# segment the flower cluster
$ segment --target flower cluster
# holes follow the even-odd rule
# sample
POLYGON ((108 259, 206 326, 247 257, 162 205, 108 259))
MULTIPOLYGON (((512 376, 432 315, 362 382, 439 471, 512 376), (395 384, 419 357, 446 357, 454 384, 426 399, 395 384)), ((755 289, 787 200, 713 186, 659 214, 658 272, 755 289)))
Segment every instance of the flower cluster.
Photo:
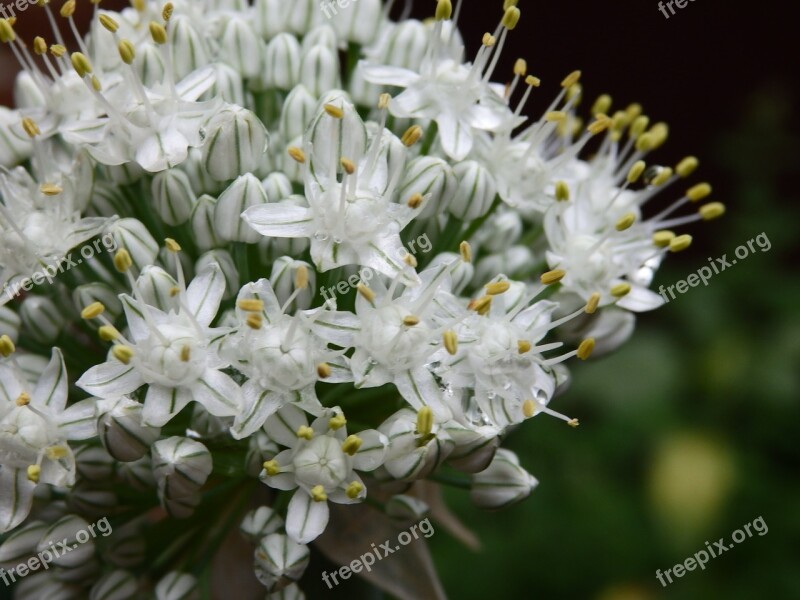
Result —
POLYGON ((104 552, 30 576, 18 589, 62 597, 129 598, 148 585, 157 598, 189 598, 198 582, 184 571, 201 572, 236 518, 255 549, 254 572, 273 598, 302 598, 297 582, 309 561, 309 544, 323 535, 339 506, 370 502, 392 516, 399 506, 420 515, 426 510, 413 482, 461 477, 477 506, 494 510, 524 499, 538 483, 501 444, 518 425, 542 413, 579 425, 550 406, 569 381, 568 363, 617 348, 632 334, 636 313, 657 308, 664 300, 648 288, 663 258, 688 247, 692 237, 675 229, 723 214, 707 183, 687 184, 699 161, 690 156, 671 168, 646 161, 669 137, 665 123, 651 123, 637 103, 613 110, 611 97, 602 95, 584 113, 580 72, 569 73, 541 116, 529 118, 524 111, 542 84, 519 58, 510 74, 499 69, 503 47, 522 17, 516 1, 505 0, 475 56, 468 58, 456 23, 463 3, 438 0, 432 21, 394 20, 380 0, 360 0, 328 20, 313 0, 174 0, 135 0, 122 12, 107 11, 95 0, 91 31, 81 37, 72 16, 87 6, 68 0, 56 9, 47 0, 38 3, 52 27, 47 34, 23 42, 12 19, 0 19, 0 37, 23 67, 16 86, 17 109, 0 109, 0 285, 24 278, 99 235, 114 237, 114 257, 99 255, 50 285, 0 306, 0 531, 13 534, 0 546, 0 563, 34 549, 45 519, 115 515, 122 520, 104 552), (144 526, 170 533, 170 548, 144 547, 144 526), (233 498, 250 497, 258 484, 266 505, 246 514, 233 498), (661 210, 644 206, 677 185, 686 189, 661 210), (345 279, 351 292, 331 299, 324 291, 345 279), (225 519, 204 533, 187 518, 225 519), (425 254, 407 250, 413 238, 431 241, 425 254), (675 211, 700 203, 685 217, 675 211))

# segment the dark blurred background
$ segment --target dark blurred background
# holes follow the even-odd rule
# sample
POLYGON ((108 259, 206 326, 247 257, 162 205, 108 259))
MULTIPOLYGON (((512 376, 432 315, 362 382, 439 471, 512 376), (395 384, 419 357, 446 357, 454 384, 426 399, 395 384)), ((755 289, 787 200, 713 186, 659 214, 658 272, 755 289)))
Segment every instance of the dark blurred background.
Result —
MULTIPOLYGON (((600 93, 611 93, 617 107, 639 101, 653 120, 670 124, 670 140, 651 159, 671 165, 688 153, 701 157, 701 168, 694 180, 708 179, 714 185, 714 197, 729 206, 724 219, 687 228, 696 238, 691 250, 671 258, 657 275, 656 284, 672 285, 707 263, 707 257, 731 256, 735 248, 763 232, 772 244, 768 253, 759 251, 653 313, 641 315, 633 339, 613 356, 574 366, 574 385, 554 406, 582 421, 577 431, 542 416, 514 433, 508 444, 542 483, 525 503, 498 514, 474 510, 464 492, 448 489, 447 496, 455 512, 480 535, 484 547, 476 555, 440 530, 429 541, 450 598, 592 598, 600 600, 800 598, 800 501, 798 431, 800 420, 800 286, 798 282, 796 232, 800 216, 793 178, 798 176, 798 51, 796 26, 785 2, 732 3, 708 0, 693 0, 666 20, 654 0, 521 2, 522 22, 510 37, 504 57, 506 74, 519 56, 544 83, 529 106, 529 115, 545 110, 567 72, 581 68, 587 105, 600 93), (753 537, 663 589, 656 580, 656 569, 666 570, 761 515, 770 532, 753 537)), ((466 1, 461 26, 473 54, 485 29, 494 30, 502 3, 466 1)), ((0 48, 3 103, 8 104, 15 68, 4 48, 0 48)), ((39 10, 24 12, 16 27, 27 40, 37 33, 39 10)), ((415 16, 430 16, 434 1, 417 2, 415 16)), ((337 591, 358 598, 360 586, 351 580, 337 591)), ((108 7, 126 3, 106 1, 108 7)))

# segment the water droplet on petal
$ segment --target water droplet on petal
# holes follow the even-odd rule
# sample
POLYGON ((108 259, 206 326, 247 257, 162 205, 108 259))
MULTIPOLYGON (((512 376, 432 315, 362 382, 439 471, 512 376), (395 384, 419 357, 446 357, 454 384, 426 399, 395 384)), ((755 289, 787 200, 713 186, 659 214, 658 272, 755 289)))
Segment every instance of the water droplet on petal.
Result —
POLYGON ((321 242, 326 241, 329 237, 327 233, 323 231, 316 231, 313 235, 314 239, 321 242))

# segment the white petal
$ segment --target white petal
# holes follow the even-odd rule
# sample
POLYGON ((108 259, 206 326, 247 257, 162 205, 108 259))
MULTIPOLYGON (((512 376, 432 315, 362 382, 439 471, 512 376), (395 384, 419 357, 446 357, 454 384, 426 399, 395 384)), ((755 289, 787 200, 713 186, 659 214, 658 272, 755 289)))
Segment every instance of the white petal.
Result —
POLYGON ((186 296, 188 307, 200 325, 206 327, 210 325, 217 313, 226 287, 225 278, 218 264, 212 263, 197 275, 188 287, 186 296))
POLYGON ((66 439, 71 440, 82 440, 93 437, 97 434, 97 430, 95 414, 95 399, 90 398, 76 403, 67 408, 59 417, 59 427, 66 439))
POLYGON ((16 527, 26 519, 31 508, 35 488, 35 484, 29 480, 25 469, 11 469, 0 465, 0 533, 5 533, 16 527))
POLYGON ((255 381, 249 380, 242 389, 244 404, 243 412, 237 414, 231 433, 235 439, 242 439, 250 436, 263 426, 267 419, 290 400, 285 394, 262 389, 255 381))
POLYGON ((620 307, 635 312, 643 312, 653 310, 665 304, 664 298, 659 294, 641 286, 633 285, 630 292, 616 303, 620 307))
POLYGON ((362 440, 362 444, 353 458, 353 466, 356 470, 365 471, 373 471, 383 464, 386 457, 389 440, 385 435, 376 430, 372 429, 359 432, 358 437, 362 440))
POLYGON ((473 142, 473 137, 471 129, 469 125, 461 120, 458 115, 448 112, 443 112, 436 117, 442 148, 449 157, 456 161, 461 161, 467 156, 472 148, 473 142))
POLYGON ((287 534, 298 543, 308 544, 324 532, 329 520, 329 508, 326 501, 315 502, 305 490, 299 489, 293 496, 289 503, 287 512, 286 529, 287 534))
POLYGON ((33 394, 33 405, 46 406, 50 408, 56 413, 60 412, 65 408, 68 391, 68 383, 66 369, 64 365, 63 356, 59 348, 53 348, 50 361, 47 366, 37 384, 33 394))
POLYGON ((116 360, 112 360, 92 367, 81 376, 76 385, 88 393, 103 398, 111 398, 131 393, 144 384, 142 377, 133 366, 124 364, 116 360))
POLYGON ((188 156, 188 149, 189 143, 185 136, 175 128, 170 128, 163 132, 158 131, 147 137, 139 146, 136 153, 136 160, 142 168, 150 172, 159 172, 178 165, 185 161, 188 156))
POLYGON ((374 84, 378 84, 389 85, 399 87, 407 87, 419 79, 420 75, 414 71, 403 68, 384 65, 374 65, 361 61, 359 66, 365 80, 374 84))
POLYGON ((255 206, 248 209, 242 214, 243 219, 254 229, 264 236, 293 238, 302 237, 309 237, 311 233, 312 213, 308 208, 301 207, 291 202, 283 201, 278 203, 255 206))
POLYGON ((143 424, 150 426, 161 427, 167 423, 176 415, 193 399, 190 391, 186 388, 170 388, 152 383, 147 390, 142 415, 143 424))
POLYGON ((432 373, 422 366, 399 374, 395 377, 395 384, 403 397, 414 409, 418 410, 425 406, 430 406, 435 412, 443 410, 443 402, 441 390, 432 373))
POLYGON ((210 368, 199 381, 192 387, 193 399, 203 405, 208 412, 215 416, 233 416, 238 414, 242 408, 241 388, 229 375, 210 368))
MULTIPOLYGON (((344 348, 352 347, 353 342, 353 337, 360 329, 360 321, 357 316, 352 313, 344 311, 324 311, 321 317, 316 318, 311 328, 314 333, 323 339, 328 342, 344 348)), ((306 313, 310 316, 318 312, 317 310, 306 313)))
POLYGON ((297 437, 296 433, 299 427, 308 425, 308 421, 304 412, 299 408, 293 404, 289 404, 278 410, 272 417, 268 419, 265 425, 265 429, 269 437, 274 441, 279 444, 290 448, 295 446, 297 442, 297 437))

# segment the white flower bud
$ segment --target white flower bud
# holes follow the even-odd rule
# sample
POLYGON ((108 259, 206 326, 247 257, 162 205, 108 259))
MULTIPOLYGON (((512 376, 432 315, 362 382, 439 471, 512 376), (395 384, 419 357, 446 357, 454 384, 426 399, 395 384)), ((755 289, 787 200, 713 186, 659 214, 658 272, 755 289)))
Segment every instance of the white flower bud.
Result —
POLYGON ((537 480, 520 466, 518 456, 509 450, 501 448, 497 452, 489 467, 485 470, 472 476, 471 499, 476 506, 489 510, 497 510, 514 504, 526 498, 538 484, 537 480))
POLYGON ((47 104, 47 100, 43 94, 41 89, 30 73, 26 71, 22 71, 17 77, 14 83, 14 103, 16 107, 21 109, 28 108, 44 108, 47 104))
POLYGON ((213 117, 207 129, 207 137, 203 149, 203 163, 211 177, 218 181, 227 181, 249 172, 258 172, 264 161, 269 139, 267 130, 255 114, 244 108, 230 105, 213 117))
POLYGON ((248 449, 245 461, 247 474, 253 477, 258 477, 263 468, 263 463, 268 459, 275 456, 279 450, 278 446, 269 437, 263 430, 260 430, 248 438, 248 449))
POLYGON ((70 511, 94 518, 112 514, 119 508, 119 500, 115 493, 110 489, 102 489, 87 481, 79 481, 70 491, 67 497, 67 505, 70 511))
POLYGON ((117 463, 117 477, 126 485, 128 485, 137 490, 151 492, 156 488, 156 482, 152 470, 152 462, 149 455, 145 455, 139 460, 127 463, 117 463))
POLYGON ((161 218, 167 225, 174 226, 183 224, 190 218, 193 207, 196 202, 196 196, 192 188, 188 175, 179 169, 169 169, 157 173, 153 179, 151 188, 154 207, 161 218))
POLYGON ((44 521, 31 521, 13 530, 0 545, 0 568, 9 569, 26 560, 35 552, 37 545, 49 527, 44 521))
POLYGON ((122 462, 132 462, 144 456, 160 435, 160 428, 142 425, 142 405, 138 402, 127 397, 112 399, 99 399, 96 404, 98 436, 103 445, 112 457, 122 462))
POLYGON ((216 97, 221 97, 227 103, 244 106, 252 101, 248 96, 241 75, 235 69, 224 63, 217 63, 213 65, 214 71, 214 85, 203 95, 202 99, 206 100, 210 100, 216 97))
POLYGON ((431 156, 421 156, 411 160, 408 164, 402 180, 399 201, 405 202, 414 194, 418 193, 425 197, 423 208, 417 218, 428 218, 445 212, 458 187, 458 181, 452 168, 447 162, 440 158, 431 156))
POLYGON ((240 530, 245 537, 256 544, 263 538, 284 528, 284 519, 274 510, 268 506, 262 506, 254 510, 249 511, 244 517, 240 526, 240 530))
POLYGON ((20 314, 23 326, 35 341, 43 344, 50 345, 55 341, 66 324, 68 317, 49 297, 41 296, 27 296, 20 309, 20 314))
POLYGON ((80 479, 92 482, 102 482, 110 479, 114 471, 114 460, 104 448, 92 445, 85 445, 76 449, 74 453, 76 462, 76 469, 80 479))
POLYGON ((486 434, 453 423, 446 429, 455 442, 455 447, 448 458, 448 463, 456 469, 466 473, 479 473, 488 468, 492 461, 500 444, 500 438, 495 435, 486 434))
POLYGON ((192 516, 199 505, 201 500, 201 496, 198 492, 197 494, 175 499, 166 498, 160 496, 163 507, 170 517, 176 519, 186 519, 192 516))
POLYGON ((13 590, 15 599, 25 599, 46 598, 49 600, 71 600, 76 597, 75 592, 75 586, 69 584, 58 580, 56 572, 52 571, 39 572, 36 576, 19 579, 13 590))
POLYGON ((198 491, 206 481, 212 470, 213 463, 211 455, 207 448, 199 442, 183 437, 174 436, 155 442, 152 447, 153 465, 153 472, 158 484, 160 493, 164 498, 171 499, 183 498, 191 495, 198 491))
POLYGON ((214 249, 203 254, 199 258, 195 266, 195 271, 200 272, 210 264, 214 263, 218 264, 226 281, 226 288, 222 299, 229 299, 236 296, 237 292, 241 286, 239 274, 234 261, 231 255, 227 250, 219 249, 214 249))
MULTIPOLYGON (((452 289, 454 293, 459 294, 470 284, 474 277, 475 273, 475 267, 471 262, 467 262, 458 254, 450 252, 443 252, 434 257, 429 266, 429 268, 447 263, 451 264, 450 272, 452 283, 452 289)), ((500 271, 495 271, 490 277, 494 276, 500 271)))
POLYGON ((79 310, 96 302, 101 302, 106 308, 106 312, 113 321, 122 313, 122 305, 118 297, 118 292, 105 283, 96 282, 84 284, 75 288, 72 295, 73 303, 79 310))
POLYGON ((371 83, 364 79, 362 63, 359 62, 353 71, 349 83, 348 88, 353 101, 357 104, 362 106, 373 107, 377 105, 380 95, 383 91, 384 87, 380 85, 371 83))
POLYGON ((307 88, 312 95, 319 96, 333 89, 337 89, 341 86, 340 79, 340 70, 338 54, 332 51, 325 46, 314 46, 303 53, 300 65, 299 82, 307 88))
POLYGON ((187 160, 182 163, 179 168, 183 170, 187 173, 192 184, 192 188, 199 195, 203 193, 216 196, 224 190, 227 185, 225 182, 220 182, 213 179, 205 169, 203 161, 203 151, 199 148, 190 148, 187 160))
POLYGON ((29 158, 32 152, 32 145, 29 139, 24 139, 17 136, 12 132, 11 127, 18 124, 21 120, 20 112, 0 106, 0 165, 7 167, 12 167, 24 161, 29 158))
POLYGON ((264 85, 269 88, 276 88, 280 90, 291 90, 298 82, 301 57, 301 47, 296 37, 288 33, 280 33, 271 40, 267 45, 265 53, 265 68, 262 76, 264 85))
POLYGON ((268 595, 270 600, 306 600, 306 597, 298 585, 293 583, 277 592, 268 595))
POLYGON ((171 292, 178 285, 176 279, 163 268, 155 265, 148 265, 143 270, 141 274, 137 279, 137 285, 144 301, 149 304, 154 306, 165 312, 169 312, 170 308, 176 310, 179 306, 177 298, 173 297, 171 292))
POLYGON ((197 581, 195 577, 189 574, 176 571, 171 571, 159 580, 155 590, 156 600, 197 600, 199 597, 199 591, 197 587, 197 581))
POLYGON ((294 140, 302 137, 308 125, 316 114, 317 102, 316 97, 311 94, 305 86, 301 85, 297 85, 291 91, 286 98, 281 111, 280 124, 280 130, 281 138, 285 140, 294 140))
POLYGON ((430 508, 428 504, 422 500, 413 496, 402 494, 392 496, 386 503, 385 508, 386 515, 394 520, 402 522, 418 521, 424 517, 429 512, 430 508))
POLYGON ((384 19, 383 14, 384 9, 381 0, 358 0, 347 7, 339 10, 330 20, 339 38, 355 44, 364 46, 372 44, 380 32, 381 26, 384 19))
POLYGON ((263 180, 262 184, 270 202, 278 202, 287 198, 293 193, 291 181, 285 174, 276 171, 263 180))
POLYGON ((262 236, 248 225, 240 216, 247 209, 254 206, 268 203, 269 200, 260 180, 250 173, 246 173, 235 180, 220 196, 215 207, 214 216, 214 222, 219 238, 226 241, 253 243, 257 242, 262 236))
POLYGON ((21 320, 18 314, 8 306, 2 305, 4 306, 0 306, 0 336, 7 335, 15 344, 18 340, 18 336, 21 325, 21 320))
POLYGON ((159 245, 153 237, 145 225, 135 218, 124 218, 116 221, 107 230, 114 238, 118 249, 126 249, 130 255, 136 273, 140 273, 144 267, 154 263, 159 251, 159 245))
POLYGON ((320 24, 315 27, 306 35, 302 38, 301 48, 304 53, 313 47, 319 45, 328 47, 332 52, 339 52, 339 42, 336 32, 332 26, 326 22, 320 24))
MULTIPOLYGON (((278 164, 280 169, 292 182, 299 183, 303 182, 306 171, 305 165, 299 163, 290 156, 287 152, 283 152, 278 158, 278 164)), ((290 140, 286 147, 302 147, 303 143, 303 136, 290 140)))
POLYGON ((286 22, 292 7, 283 0, 256 0, 253 7, 255 11, 255 27, 260 36, 266 40, 270 40, 280 33, 286 30, 286 22))
POLYGON ((257 76, 261 71, 261 59, 264 48, 264 42, 258 35, 247 18, 236 16, 229 19, 225 25, 220 41, 220 52, 219 59, 232 67, 245 78, 251 78, 257 76))
POLYGON ((289 256, 284 256, 275 260, 269 280, 281 305, 286 302, 295 290, 295 278, 298 268, 306 267, 308 275, 308 284, 305 290, 301 291, 287 309, 287 314, 292 313, 297 310, 307 310, 311 305, 316 287, 316 272, 312 265, 303 261, 295 260, 289 256))
POLYGON ((485 215, 491 207, 496 195, 496 183, 490 172, 482 165, 476 161, 466 160, 454 166, 454 171, 458 181, 458 188, 449 207, 451 214, 464 221, 471 221, 485 215))
POLYGON ((36 548, 37 553, 47 549, 52 551, 51 545, 64 541, 73 548, 70 552, 62 553, 57 556, 53 555, 52 565, 72 569, 88 563, 93 556, 95 551, 93 538, 89 532, 89 524, 80 517, 73 515, 67 515, 53 524, 45 531, 36 548))
POLYGON ((117 568, 133 568, 143 563, 146 558, 146 541, 142 533, 142 523, 135 521, 129 521, 122 526, 114 530, 113 535, 104 548, 103 559, 117 568))
POLYGON ((255 552, 255 572, 256 576, 269 592, 277 591, 298 580, 303 575, 310 559, 310 549, 305 545, 296 543, 285 535, 274 533, 263 538, 255 552))
POLYGON ((89 593, 89 600, 126 600, 137 596, 139 587, 136 578, 129 572, 121 570, 116 570, 103 575, 92 587, 89 593))
MULTIPOLYGON (((176 79, 182 79, 194 71, 213 62, 208 45, 208 36, 199 32, 194 26, 192 17, 179 14, 174 14, 170 21, 168 31, 170 42, 169 46, 176 79)), ((153 46, 151 43, 144 46, 153 46)))
POLYGON ((111 217, 115 215, 124 214, 127 200, 119 191, 119 187, 108 182, 102 181, 97 181, 94 187, 91 202, 91 208, 90 213, 99 216, 111 217))
POLYGON ((217 235, 213 220, 217 200, 209 195, 204 195, 199 197, 191 218, 191 224, 194 240, 200 250, 204 251, 224 245, 217 235))
POLYGON ((418 20, 409 19, 399 23, 390 30, 386 36, 380 39, 386 42, 379 45, 377 62, 413 70, 417 70, 421 64, 430 43, 431 35, 427 27, 418 20))
POLYGON ((322 22, 322 13, 319 9, 318 4, 318 0, 294 0, 291 4, 286 19, 285 28, 294 33, 302 36, 306 34, 318 24, 322 22))
POLYGON ((144 170, 137 162, 130 162, 119 165, 100 165, 102 171, 107 179, 118 185, 130 185, 136 183, 141 180, 144 174, 144 170))
MULTIPOLYGON (((164 80, 166 73, 166 67, 163 54, 155 44, 147 43, 139 45, 136 49, 136 59, 132 65, 145 86, 150 87, 156 86, 164 80)), ((190 57, 181 57, 182 63, 190 57)), ((177 17, 173 24, 178 21, 177 17)), ((116 45, 115 41, 110 43, 116 45)), ((180 68, 185 69, 185 65, 180 68)), ((116 53, 107 53, 110 54, 118 54, 116 53)))
POLYGON ((523 230, 523 224, 520 215, 516 211, 508 210, 492 216, 481 229, 480 233, 475 239, 482 249, 492 253, 497 253, 505 251, 518 241, 523 230))

